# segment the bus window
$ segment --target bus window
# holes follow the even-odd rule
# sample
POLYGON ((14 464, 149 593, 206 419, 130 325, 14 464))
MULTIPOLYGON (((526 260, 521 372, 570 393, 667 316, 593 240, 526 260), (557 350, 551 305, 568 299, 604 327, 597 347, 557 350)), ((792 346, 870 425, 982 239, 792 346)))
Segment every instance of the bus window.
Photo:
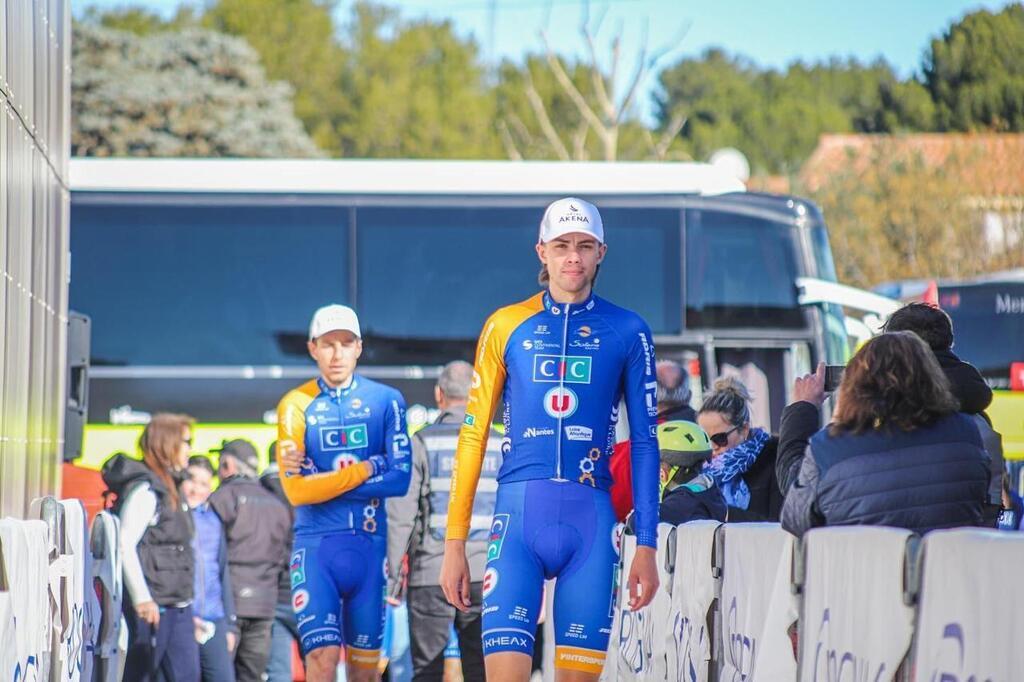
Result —
POLYGON ((746 327, 798 329, 806 326, 804 314, 798 304, 795 282, 798 273, 797 260, 796 228, 790 225, 724 211, 689 210, 686 219, 686 324, 689 329, 746 327))
POLYGON ((317 307, 331 302, 347 302, 347 210, 338 208, 291 206, 100 205, 76 202, 72 212, 72 282, 70 307, 92 317, 92 362, 96 365, 199 365, 308 364, 305 343, 309 317, 317 307))
POLYGON ((818 224, 811 228, 810 233, 814 260, 817 270, 816 278, 833 282, 837 281, 837 274, 831 249, 827 231, 824 225, 818 224))
POLYGON ((958 356, 976 366, 994 389, 1010 389, 1010 365, 1024 360, 1024 282, 1001 282, 955 286, 939 286, 939 306, 949 314, 953 322, 955 343, 953 350, 958 356))
POLYGON ((595 289, 600 296, 604 291, 612 302, 634 311, 642 316, 655 334, 678 334, 681 330, 681 280, 680 211, 676 209, 634 209, 610 208, 601 210, 610 252, 602 265, 595 289))
POLYGON ((539 209, 489 206, 473 207, 358 208, 357 216, 357 238, 358 260, 357 308, 367 336, 421 339, 476 339, 487 317, 495 308, 526 298, 540 289, 535 278, 540 265, 532 247, 536 244, 539 209))
MULTIPOLYGON (((543 203, 535 207, 358 208, 357 217, 358 270, 357 307, 369 337, 417 339, 475 339, 488 315, 498 307, 523 299, 540 290, 536 278, 540 265, 534 250, 543 203)), ((611 252, 601 270, 595 290, 599 295, 606 290, 614 303, 635 310, 646 319, 656 334, 680 331, 679 211, 674 209, 650 210, 603 208, 602 213, 611 252)))

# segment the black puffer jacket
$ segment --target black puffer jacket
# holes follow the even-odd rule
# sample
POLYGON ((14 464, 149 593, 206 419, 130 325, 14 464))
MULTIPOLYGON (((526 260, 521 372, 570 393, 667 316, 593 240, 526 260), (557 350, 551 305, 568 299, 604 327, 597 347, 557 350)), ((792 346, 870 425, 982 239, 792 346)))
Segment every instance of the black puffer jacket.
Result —
POLYGON ((228 547, 228 561, 238 618, 270 618, 274 616, 281 572, 287 569, 291 532, 291 518, 289 509, 255 479, 243 476, 232 476, 222 482, 219 488, 210 496, 209 505, 218 515, 224 524, 228 547))
POLYGON ((992 390, 986 383, 978 370, 972 365, 961 360, 950 350, 933 352, 941 368, 949 380, 953 394, 960 403, 960 411, 970 414, 980 414, 991 404, 993 396, 992 390))
POLYGON ((147 586, 154 601, 160 606, 173 606, 191 601, 194 596, 194 576, 195 564, 192 543, 194 528, 191 515, 180 503, 176 509, 171 503, 168 488, 143 462, 118 453, 105 463, 101 474, 108 488, 117 495, 114 512, 120 516, 121 506, 135 487, 148 483, 157 498, 157 522, 148 528, 137 546, 137 550, 147 586))

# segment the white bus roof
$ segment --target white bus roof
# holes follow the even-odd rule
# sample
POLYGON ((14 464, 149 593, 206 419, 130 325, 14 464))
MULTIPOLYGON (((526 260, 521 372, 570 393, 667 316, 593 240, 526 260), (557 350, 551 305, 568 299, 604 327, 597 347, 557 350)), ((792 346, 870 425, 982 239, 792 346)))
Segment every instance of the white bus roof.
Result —
POLYGON ((467 195, 548 195, 685 194, 712 195, 746 190, 743 183, 721 168, 705 163, 652 162, 448 161, 406 160, 325 160, 72 158, 69 179, 73 192, 319 194, 467 195))

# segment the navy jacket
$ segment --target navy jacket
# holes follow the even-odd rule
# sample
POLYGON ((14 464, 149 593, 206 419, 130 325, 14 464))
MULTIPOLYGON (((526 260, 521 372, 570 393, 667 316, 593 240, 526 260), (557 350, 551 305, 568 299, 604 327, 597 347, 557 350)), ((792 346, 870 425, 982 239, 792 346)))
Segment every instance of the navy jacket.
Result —
POLYGON ((907 432, 889 429, 858 434, 831 435, 824 428, 811 438, 796 481, 788 492, 782 514, 782 526, 797 536, 814 526, 839 525, 881 525, 906 528, 919 533, 941 528, 983 525, 983 511, 989 483, 989 461, 978 430, 971 417, 955 412, 927 426, 907 432))

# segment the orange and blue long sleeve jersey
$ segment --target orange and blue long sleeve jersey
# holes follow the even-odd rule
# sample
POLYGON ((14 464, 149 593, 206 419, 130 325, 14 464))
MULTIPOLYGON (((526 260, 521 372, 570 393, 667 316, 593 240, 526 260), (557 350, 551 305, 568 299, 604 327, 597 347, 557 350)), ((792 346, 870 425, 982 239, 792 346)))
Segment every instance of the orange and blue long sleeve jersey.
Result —
POLYGON ((281 480, 285 495, 295 507, 295 535, 325 534, 353 530, 386 536, 386 516, 382 498, 406 494, 411 474, 411 450, 406 428, 406 406, 402 395, 394 389, 355 374, 347 388, 332 388, 320 378, 308 382, 286 394, 278 405, 278 453, 294 448, 305 455, 300 475, 284 475, 281 480), (388 457, 389 471, 372 478, 373 467, 366 459, 374 454, 388 457))
POLYGON ((448 517, 447 538, 465 540, 469 531, 474 496, 492 420, 501 402, 505 436, 498 483, 542 479, 570 480, 606 491, 612 486, 608 464, 613 448, 620 400, 624 398, 629 418, 637 542, 642 545, 657 546, 659 459, 656 437, 656 389, 654 344, 647 324, 636 314, 593 295, 580 304, 560 304, 545 291, 524 301, 498 310, 486 321, 478 343, 466 417, 459 436, 448 517))

